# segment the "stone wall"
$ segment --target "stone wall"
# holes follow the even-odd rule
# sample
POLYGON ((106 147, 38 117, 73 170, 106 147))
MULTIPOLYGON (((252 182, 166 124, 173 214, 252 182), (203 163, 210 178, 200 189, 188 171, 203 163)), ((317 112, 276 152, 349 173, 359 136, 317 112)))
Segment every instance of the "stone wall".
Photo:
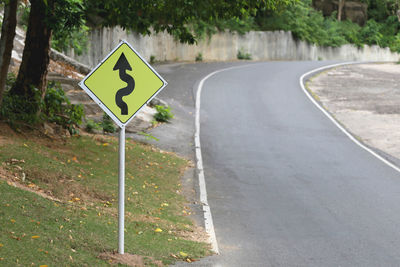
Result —
POLYGON ((290 32, 279 31, 271 32, 252 31, 244 35, 233 34, 228 32, 216 34, 210 39, 201 41, 196 45, 192 45, 182 44, 174 40, 173 37, 165 33, 161 33, 150 36, 144 36, 134 33, 128 33, 120 28, 105 28, 101 29, 93 29, 90 35, 90 47, 88 52, 81 56, 70 55, 76 58, 80 62, 93 67, 98 63, 122 40, 126 40, 148 61, 152 55, 158 61, 194 61, 197 55, 201 53, 204 61, 229 61, 236 60, 238 51, 241 50, 245 53, 251 54, 253 60, 335 60, 358 61, 398 61, 400 57, 399 53, 393 53, 387 48, 381 48, 377 46, 365 46, 362 48, 358 48, 352 45, 345 45, 337 48, 327 47, 318 47, 302 41, 295 40, 290 32))

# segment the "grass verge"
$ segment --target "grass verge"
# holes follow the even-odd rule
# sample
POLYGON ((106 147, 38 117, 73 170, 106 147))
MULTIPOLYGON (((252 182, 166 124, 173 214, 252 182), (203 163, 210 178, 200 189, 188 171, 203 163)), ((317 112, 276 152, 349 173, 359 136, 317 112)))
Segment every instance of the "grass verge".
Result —
MULTIPOLYGON (((100 136, 85 136, 69 138, 63 142, 51 140, 33 135, 27 138, 7 130, 0 132, 0 201, 0 265, 9 266, 104 266, 115 260, 104 255, 115 253, 117 246, 117 217, 118 143, 116 138, 100 136), (20 188, 28 189, 34 192, 29 192, 20 188)), ((125 249, 126 253, 137 255, 134 262, 118 262, 126 264, 167 265, 179 260, 192 261, 210 253, 204 234, 196 227, 188 217, 190 210, 185 205, 185 200, 181 193, 180 177, 189 162, 170 153, 163 153, 152 147, 128 140, 126 146, 126 188, 125 249)))

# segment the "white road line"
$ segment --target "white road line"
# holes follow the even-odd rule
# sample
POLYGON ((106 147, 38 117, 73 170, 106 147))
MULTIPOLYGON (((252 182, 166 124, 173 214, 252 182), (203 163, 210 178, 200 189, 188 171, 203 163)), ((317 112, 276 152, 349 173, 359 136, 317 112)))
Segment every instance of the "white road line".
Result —
POLYGON ((254 64, 248 64, 246 65, 236 66, 218 70, 211 73, 204 77, 199 83, 196 94, 196 102, 195 107, 196 111, 195 122, 195 137, 194 137, 196 153, 196 163, 198 174, 200 193, 200 200, 203 206, 205 225, 205 229, 209 236, 209 241, 212 246, 212 251, 219 255, 219 250, 212 218, 211 210, 208 203, 205 179, 203 165, 201 148, 200 137, 200 116, 201 98, 201 94, 204 83, 207 79, 218 73, 232 69, 245 67, 254 64))
POLYGON ((300 81, 300 85, 303 91, 311 101, 314 104, 334 123, 337 127, 355 143, 362 148, 367 151, 387 165, 389 166, 398 172, 400 172, 400 168, 387 160, 363 144, 358 140, 348 131, 334 118, 316 101, 306 89, 304 83, 304 78, 314 73, 319 72, 323 70, 340 66, 355 64, 358 64, 355 62, 350 62, 348 63, 342 63, 321 67, 310 71, 302 75, 299 80, 300 81))

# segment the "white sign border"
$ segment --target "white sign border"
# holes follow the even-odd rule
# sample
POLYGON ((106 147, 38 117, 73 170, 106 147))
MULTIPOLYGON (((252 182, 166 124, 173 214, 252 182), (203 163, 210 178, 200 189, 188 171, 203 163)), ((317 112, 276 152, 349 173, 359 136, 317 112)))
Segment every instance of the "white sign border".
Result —
POLYGON ((161 90, 165 88, 168 84, 155 70, 128 42, 123 40, 94 68, 93 68, 91 72, 85 76, 83 80, 78 83, 79 86, 91 97, 94 102, 98 104, 103 111, 112 118, 115 123, 121 128, 123 128, 139 113, 141 109, 151 101, 161 90), (141 107, 123 124, 113 113, 84 83, 99 67, 123 44, 126 44, 152 71, 163 83, 163 84, 141 107))

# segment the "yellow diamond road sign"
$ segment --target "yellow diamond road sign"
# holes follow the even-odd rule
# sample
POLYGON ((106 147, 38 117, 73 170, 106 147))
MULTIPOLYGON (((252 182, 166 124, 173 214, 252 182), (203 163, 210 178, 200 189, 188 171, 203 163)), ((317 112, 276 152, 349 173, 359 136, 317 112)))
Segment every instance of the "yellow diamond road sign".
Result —
POLYGON ((140 55, 139 55, 129 43, 121 41, 118 46, 81 81, 79 85, 120 127, 125 127, 141 108, 146 104, 159 92, 168 84, 140 55))

